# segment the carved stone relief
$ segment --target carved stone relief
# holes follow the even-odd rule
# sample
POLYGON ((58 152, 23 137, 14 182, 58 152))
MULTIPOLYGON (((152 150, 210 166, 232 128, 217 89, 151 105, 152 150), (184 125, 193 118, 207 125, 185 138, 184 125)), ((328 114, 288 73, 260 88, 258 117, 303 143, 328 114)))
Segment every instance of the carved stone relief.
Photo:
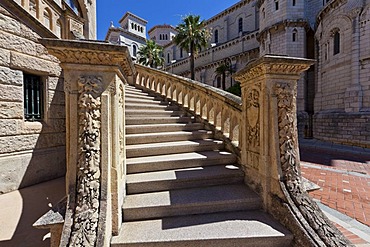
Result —
POLYGON ((318 207, 308 195, 303 186, 301 178, 297 144, 297 135, 295 119, 296 85, 289 83, 278 83, 275 87, 275 92, 277 96, 278 112, 278 127, 279 135, 280 157, 282 176, 282 182, 296 206, 309 224, 320 237, 321 240, 328 246, 348 246, 346 240, 342 238, 342 234, 336 231, 336 230, 318 207))
POLYGON ((253 87, 247 91, 247 104, 246 108, 247 118, 247 144, 249 148, 250 149, 256 152, 258 152, 260 145, 260 92, 259 88, 253 87))
POLYGON ((101 107, 102 79, 99 77, 80 77, 78 81, 79 93, 78 106, 79 120, 78 118, 79 128, 78 150, 77 179, 77 193, 75 213, 73 217, 73 224, 70 242, 69 246, 95 246, 96 239, 100 205, 99 201, 100 197, 100 177, 101 147, 100 143, 101 133, 101 107))
MULTIPOLYGON (((123 120, 124 110, 124 88, 123 84, 120 84, 119 86, 118 93, 119 111, 118 109, 119 123, 119 146, 119 164, 123 164, 124 158, 125 149, 125 145, 124 138, 125 138, 124 133, 124 124, 123 120)), ((122 172, 124 172, 124 169, 122 169, 122 172)))

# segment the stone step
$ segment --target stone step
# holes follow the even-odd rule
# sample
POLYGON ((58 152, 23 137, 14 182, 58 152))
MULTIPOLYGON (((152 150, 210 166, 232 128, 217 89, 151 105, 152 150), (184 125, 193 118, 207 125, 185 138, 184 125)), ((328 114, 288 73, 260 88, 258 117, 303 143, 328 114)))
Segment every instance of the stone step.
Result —
POLYGON ((258 195, 243 184, 239 184, 237 185, 222 185, 206 187, 172 190, 167 191, 127 195, 123 205, 124 221, 128 221, 150 219, 165 217, 185 215, 221 212, 244 210, 252 210, 261 208, 261 200, 258 195))
POLYGON ((140 90, 131 90, 129 89, 125 91, 125 95, 129 95, 136 96, 136 95, 149 96, 149 94, 140 90))
POLYGON ((126 147, 126 154, 127 158, 158 155, 169 154, 182 153, 202 151, 217 150, 221 150, 224 148, 224 144, 222 141, 211 139, 203 139, 201 140, 192 140, 171 142, 153 143, 144 144, 128 145, 126 147))
POLYGON ((181 117, 177 116, 172 116, 174 117, 168 116, 158 116, 160 117, 154 116, 127 116, 125 119, 126 125, 131 125, 150 124, 155 124, 174 123, 187 123, 194 122, 194 117, 186 116, 181 117))
POLYGON ((140 103, 151 104, 168 105, 169 102, 163 100, 155 99, 147 99, 137 98, 133 98, 129 97, 131 98, 126 98, 125 100, 126 104, 129 103, 137 103, 142 104, 140 103))
POLYGON ((179 131, 184 130, 191 131, 201 129, 205 126, 204 125, 200 123, 169 123, 165 124, 154 124, 134 125, 127 125, 126 128, 126 134, 130 134, 149 133, 155 133, 179 131))
POLYGON ((171 170, 152 172, 132 174, 127 175, 127 194, 142 193, 178 189, 199 187, 204 186, 209 186, 225 184, 229 184, 242 183, 244 178, 244 174, 240 169, 240 168, 234 165, 219 165, 215 166, 210 166, 171 170))
POLYGON ((126 103, 125 107, 126 107, 127 110, 140 110, 144 109, 157 110, 170 110, 174 111, 179 110, 181 109, 177 106, 175 105, 167 105, 169 104, 164 105, 156 104, 138 103, 126 103))
POLYGON ((111 246, 114 247, 179 247, 188 247, 192 246, 203 247, 234 247, 238 246, 249 247, 285 247, 290 246, 294 236, 267 214, 261 211, 238 211, 236 212, 228 212, 208 214, 184 216, 173 217, 143 221, 124 222, 120 231, 119 235, 112 238, 111 246))
POLYGON ((147 94, 143 93, 144 94, 138 94, 127 92, 125 94, 125 99, 132 99, 130 98, 137 99, 143 99, 154 100, 158 100, 161 99, 155 96, 151 96, 147 94))
POLYGON ((234 154, 224 151, 205 151, 201 152, 194 152, 169 154, 154 156, 140 157, 132 158, 128 158, 126 162, 127 166, 127 173, 131 174, 133 173, 146 172, 167 170, 176 169, 196 167, 202 167, 216 165, 222 165, 233 164, 237 162, 237 158, 234 154))
POLYGON ((126 84, 125 91, 128 92, 140 92, 138 93, 144 92, 140 89, 136 88, 132 86, 127 86, 126 84))
POLYGON ((147 133, 131 134, 127 134, 126 137, 126 143, 127 145, 136 144, 148 143, 163 142, 178 141, 187 140, 208 139, 213 137, 213 132, 208 130, 196 130, 192 131, 185 131, 165 132, 147 133))
POLYGON ((156 110, 144 109, 140 110, 132 109, 127 109, 125 110, 126 116, 186 116, 187 114, 186 112, 179 110, 175 111, 171 110, 156 110))

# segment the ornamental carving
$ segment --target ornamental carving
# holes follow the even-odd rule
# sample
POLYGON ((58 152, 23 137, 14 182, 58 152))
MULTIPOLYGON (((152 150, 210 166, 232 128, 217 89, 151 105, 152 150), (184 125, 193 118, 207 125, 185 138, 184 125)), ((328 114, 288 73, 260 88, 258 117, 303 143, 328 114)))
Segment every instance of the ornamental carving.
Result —
POLYGON ((254 150, 252 151, 258 152, 260 145, 260 90, 255 87, 248 89, 246 94, 247 98, 246 112, 247 118, 247 125, 246 129, 247 137, 247 144, 249 148, 249 150, 254 150))
POLYGON ((275 88, 275 92, 277 96, 278 112, 278 126, 281 168, 282 172, 282 177, 283 191, 287 191, 293 202, 310 226, 319 236, 322 241, 327 245, 324 246, 349 246, 347 242, 342 235, 323 214, 315 202, 314 203, 305 190, 302 183, 300 171, 300 165, 298 155, 298 145, 296 125, 296 111, 295 107, 296 97, 296 86, 291 83, 278 83, 275 88))
POLYGON ((79 94, 78 103, 78 112, 79 116, 78 120, 79 128, 78 150, 77 177, 76 185, 77 189, 77 193, 75 213, 73 217, 73 223, 71 236, 69 246, 95 246, 97 236, 100 201, 100 178, 101 146, 100 142, 101 134, 101 94, 103 90, 102 85, 102 79, 99 77, 80 77, 78 81, 79 94))
MULTIPOLYGON (((119 164, 121 164, 124 162, 125 148, 125 144, 124 119, 124 87, 122 83, 121 83, 118 88, 118 103, 119 110, 118 108, 119 115, 118 113, 119 118, 118 122, 119 126, 119 134, 119 164)), ((124 169, 122 169, 122 174, 120 175, 123 175, 124 169)))
POLYGON ((311 65, 313 62, 313 60, 304 59, 300 59, 285 57, 269 55, 265 55, 265 56, 256 61, 250 63, 246 67, 235 74, 234 77, 237 80, 242 83, 242 88, 245 82, 249 82, 253 80, 266 74, 291 75, 300 75, 300 73, 306 70, 308 65, 311 65))
POLYGON ((136 73, 135 68, 131 60, 127 47, 118 46, 110 44, 88 41, 55 40, 47 39, 42 39, 41 43, 46 46, 50 54, 54 55, 59 59, 61 63, 81 64, 92 65, 99 65, 118 66, 125 76, 132 76, 136 73))

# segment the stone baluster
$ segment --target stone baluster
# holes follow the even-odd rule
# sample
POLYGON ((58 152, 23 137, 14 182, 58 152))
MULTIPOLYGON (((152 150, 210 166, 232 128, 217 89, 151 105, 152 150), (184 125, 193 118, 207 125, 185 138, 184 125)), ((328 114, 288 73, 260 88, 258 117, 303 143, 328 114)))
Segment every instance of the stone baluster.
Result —
POLYGON ((117 234, 122 222, 122 212, 121 208, 125 193, 125 151, 124 88, 126 83, 134 78, 135 69, 126 47, 83 41, 73 41, 45 39, 41 42, 47 47, 49 52, 60 60, 63 69, 66 100, 67 169, 66 180, 67 206, 60 246, 109 246, 112 234, 117 234))

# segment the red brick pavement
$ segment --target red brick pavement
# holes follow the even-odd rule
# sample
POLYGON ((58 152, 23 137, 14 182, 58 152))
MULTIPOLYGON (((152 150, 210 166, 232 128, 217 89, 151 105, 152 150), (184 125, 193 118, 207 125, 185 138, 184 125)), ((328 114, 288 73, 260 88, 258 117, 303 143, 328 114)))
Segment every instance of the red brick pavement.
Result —
POLYGON ((337 172, 320 169, 320 167, 316 168, 307 167, 303 161, 302 164, 302 175, 312 182, 320 186, 321 189, 310 192, 310 195, 314 198, 319 200, 324 204, 355 219, 364 224, 370 226, 370 178, 366 178, 337 172))
MULTIPOLYGON (((347 152, 343 152, 336 150, 331 150, 325 149, 321 150, 316 147, 307 147, 301 146, 300 149, 302 176, 322 187, 320 189, 310 192, 311 196, 327 206, 351 217, 370 227, 370 155, 347 152)), ((367 242, 341 226, 337 225, 338 229, 342 231, 347 238, 354 244, 362 244, 367 242)))

